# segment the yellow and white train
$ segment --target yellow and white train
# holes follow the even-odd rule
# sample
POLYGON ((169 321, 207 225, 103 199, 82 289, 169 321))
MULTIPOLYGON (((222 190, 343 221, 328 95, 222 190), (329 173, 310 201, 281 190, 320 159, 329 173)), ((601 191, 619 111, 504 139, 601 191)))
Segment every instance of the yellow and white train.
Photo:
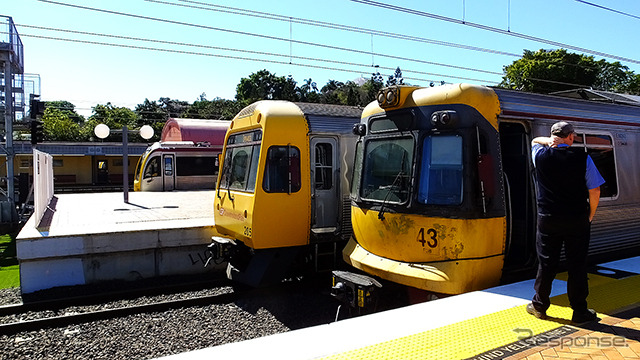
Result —
POLYGON ((521 271, 535 268, 535 245, 536 201, 530 143, 535 136, 549 136, 551 124, 561 120, 572 122, 578 134, 574 145, 590 154, 606 182, 601 188, 600 206, 593 223, 589 256, 613 257, 640 250, 640 192, 637 187, 640 176, 639 146, 640 134, 640 100, 618 96, 615 101, 604 101, 613 94, 584 90, 554 95, 543 95, 461 84, 427 88, 403 86, 382 89, 377 100, 364 109, 362 119, 356 130, 359 136, 352 187, 352 213, 353 237, 343 251, 344 260, 356 268, 390 281, 437 293, 456 294, 495 286, 521 271), (596 96, 600 101, 584 100, 596 96))
POLYGON ((216 230, 224 237, 214 238, 212 245, 214 254, 229 260, 228 277, 247 284, 257 286, 281 280, 288 272, 292 265, 305 263, 314 267, 333 267, 344 243, 351 235, 349 187, 356 137, 352 132, 352 125, 360 119, 360 108, 334 105, 293 103, 284 101, 259 101, 243 109, 231 122, 225 140, 214 208, 216 230))

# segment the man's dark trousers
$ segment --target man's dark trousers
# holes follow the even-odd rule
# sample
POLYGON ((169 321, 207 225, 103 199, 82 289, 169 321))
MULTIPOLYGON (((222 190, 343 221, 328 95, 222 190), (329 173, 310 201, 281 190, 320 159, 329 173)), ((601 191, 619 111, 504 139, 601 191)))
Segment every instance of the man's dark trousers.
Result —
POLYGON ((587 265, 586 261, 590 237, 590 224, 587 217, 574 218, 566 217, 550 216, 538 213, 538 228, 536 242, 536 247, 539 261, 538 272, 534 286, 536 293, 533 299, 533 306, 540 311, 546 311, 550 305, 550 296, 552 284, 558 270, 562 246, 564 243, 568 273, 567 292, 571 307, 575 311, 587 311, 588 281, 586 269, 587 265))

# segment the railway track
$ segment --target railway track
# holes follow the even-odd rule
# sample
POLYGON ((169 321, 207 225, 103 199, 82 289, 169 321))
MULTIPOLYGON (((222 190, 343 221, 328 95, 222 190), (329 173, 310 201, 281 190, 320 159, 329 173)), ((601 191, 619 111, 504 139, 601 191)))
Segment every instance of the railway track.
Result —
POLYGON ((213 304, 220 304, 237 300, 240 296, 249 296, 246 291, 231 291, 231 282, 223 278, 193 281, 165 286, 150 286, 119 291, 111 291, 71 297, 63 297, 47 298, 34 301, 28 300, 19 304, 0 306, 0 335, 10 335, 25 331, 59 327, 126 316, 134 314, 162 311, 183 307, 203 306, 213 304), (229 290, 219 290, 224 292, 212 295, 196 296, 173 300, 154 302, 150 300, 145 304, 129 306, 116 306, 105 310, 81 312, 73 311, 63 315, 50 315, 71 308, 93 307, 97 305, 118 302, 126 302, 142 298, 151 298, 162 295, 168 295, 210 289, 224 289, 228 286, 229 290), (3 322, 7 317, 16 318, 30 317, 34 319, 3 322))
POLYGON ((33 331, 46 328, 56 328, 121 317, 142 313, 161 312, 173 309, 200 306, 205 306, 213 304, 221 304, 233 302, 247 295, 245 292, 230 292, 221 294, 193 297, 186 299, 182 299, 145 304, 83 313, 74 313, 60 316, 46 317, 32 320, 12 322, 0 325, 0 335, 13 335, 22 332, 29 331, 33 331))
POLYGON ((165 312, 170 310, 233 303, 239 300, 249 300, 277 293, 286 294, 298 291, 296 283, 289 284, 283 283, 271 287, 257 288, 232 288, 232 282, 224 278, 202 281, 163 287, 153 287, 125 291, 40 301, 4 306, 0 306, 0 336, 5 335, 11 336, 23 332, 34 331, 42 329, 54 329, 68 326, 126 317, 132 315, 159 312, 165 312), (199 292, 199 290, 213 291, 213 294, 193 295, 176 299, 167 300, 166 295, 184 296, 185 292, 199 292), (103 305, 115 307, 105 309, 84 311, 81 307, 94 308, 103 305), (127 302, 147 302, 143 304, 126 305, 127 302), (154 295, 166 300, 154 301, 154 295), (125 305, 112 304, 123 302, 125 305), (8 316, 12 321, 6 322, 8 316))

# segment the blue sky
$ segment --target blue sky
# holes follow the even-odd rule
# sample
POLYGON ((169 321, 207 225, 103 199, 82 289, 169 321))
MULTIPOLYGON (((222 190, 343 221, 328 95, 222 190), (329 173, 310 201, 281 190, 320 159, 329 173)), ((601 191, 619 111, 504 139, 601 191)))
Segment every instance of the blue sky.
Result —
MULTIPOLYGON (((524 50, 553 49, 557 46, 477 28, 469 23, 556 42, 628 59, 620 62, 640 74, 640 47, 636 44, 640 26, 640 0, 589 1, 630 15, 611 12, 578 0, 439 0, 408 1, 380 0, 380 2, 448 18, 450 21, 392 10, 348 0, 299 1, 163 0, 54 0, 58 3, 30 0, 0 0, 0 15, 12 16, 24 44, 25 72, 39 74, 41 78, 41 91, 43 100, 68 100, 75 104, 81 113, 89 115, 93 105, 109 103, 132 108, 144 101, 167 97, 192 102, 204 92, 209 100, 218 97, 231 99, 241 78, 264 68, 279 76, 291 75, 299 84, 311 77, 321 88, 329 79, 344 81, 370 77, 375 64, 386 78, 399 65, 407 83, 428 86, 430 81, 463 82, 488 85, 499 84, 503 67, 516 59, 524 50), (301 24, 296 19, 319 21, 485 49, 481 51, 414 41, 394 39, 382 36, 301 24), (277 15, 292 21, 281 21, 215 11, 210 5, 224 6, 277 15), (125 45, 130 47, 108 46, 40 38, 30 35, 125 45), (117 38, 41 29, 33 26, 48 28, 113 35, 117 38), (60 3, 82 6, 139 16, 134 17, 61 5, 60 3), (122 37, 131 37, 164 41, 172 44, 126 39, 122 37), (171 51, 144 50, 140 48, 166 49, 171 51), (166 20, 160 21, 144 19, 140 16, 166 20)), ((596 59, 617 60, 601 55, 594 55, 596 59)))

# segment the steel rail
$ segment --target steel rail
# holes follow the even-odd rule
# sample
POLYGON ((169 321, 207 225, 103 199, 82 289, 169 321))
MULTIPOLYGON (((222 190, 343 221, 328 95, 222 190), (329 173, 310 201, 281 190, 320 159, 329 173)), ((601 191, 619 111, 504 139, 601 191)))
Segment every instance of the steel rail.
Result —
POLYGON ((237 300, 241 297, 246 297, 258 292, 247 292, 240 291, 214 295, 200 296, 186 299, 172 300, 154 303, 102 310, 84 313, 79 313, 10 323, 4 324, 0 324, 0 335, 12 335, 23 332, 29 331, 33 331, 46 328, 59 328, 67 326, 104 320, 124 317, 137 314, 168 311, 172 309, 229 303, 237 300))

